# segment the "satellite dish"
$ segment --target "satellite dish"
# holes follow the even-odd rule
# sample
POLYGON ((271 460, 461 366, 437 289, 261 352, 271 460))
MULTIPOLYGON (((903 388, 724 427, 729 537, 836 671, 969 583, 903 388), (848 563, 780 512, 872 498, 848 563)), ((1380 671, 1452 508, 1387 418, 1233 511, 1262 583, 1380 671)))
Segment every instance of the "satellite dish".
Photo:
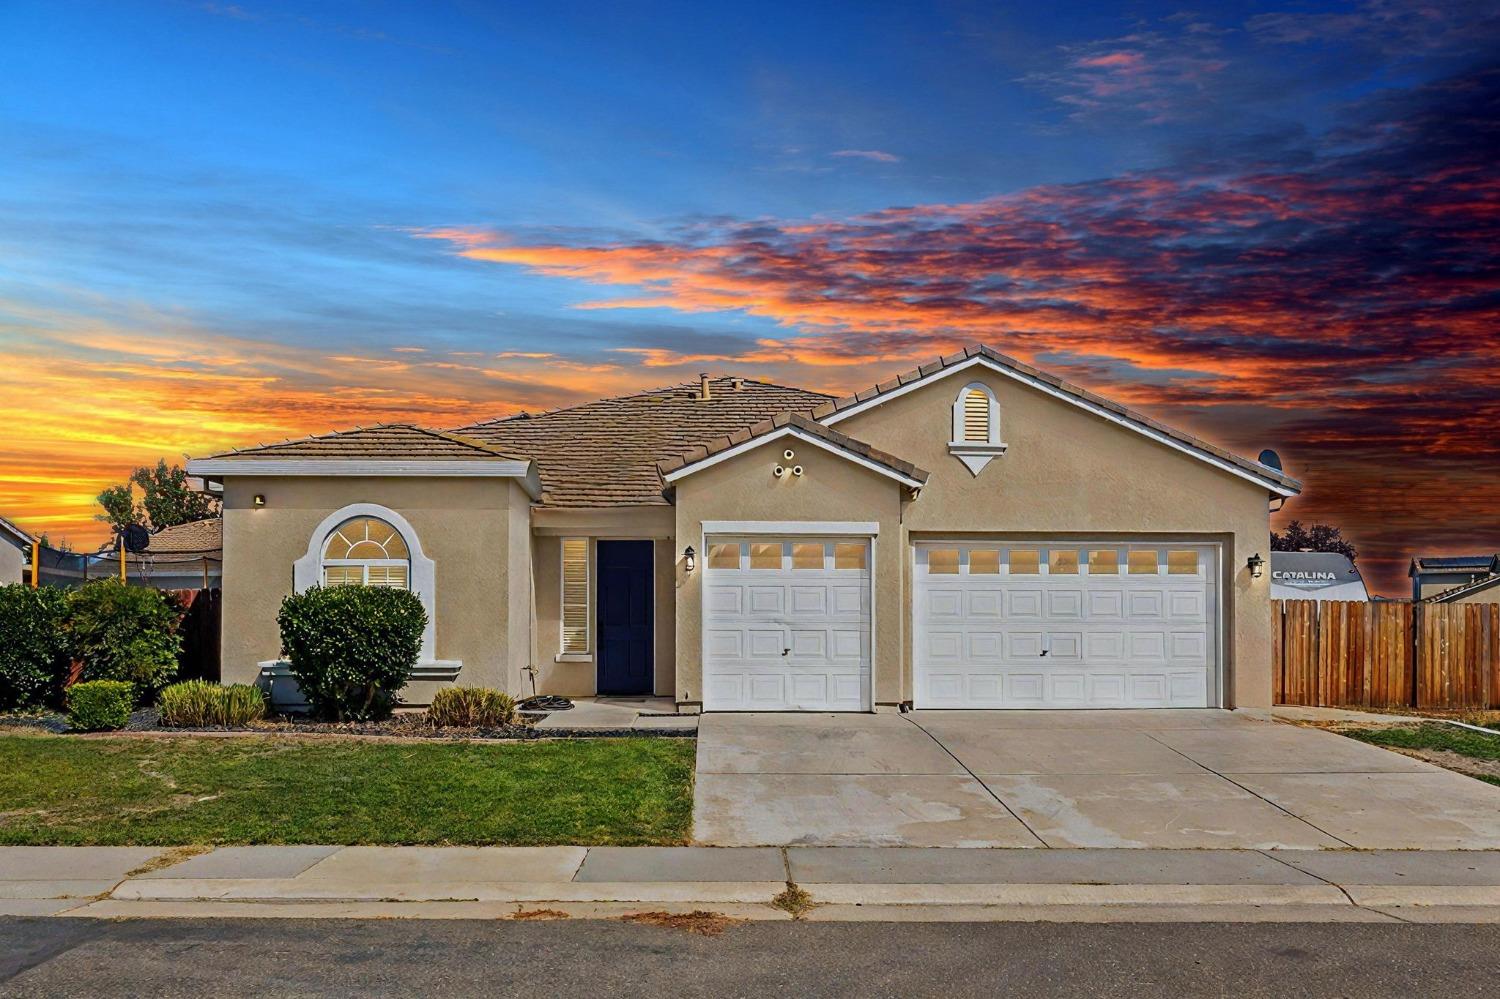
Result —
POLYGON ((1281 459, 1276 451, 1268 448, 1263 450, 1259 456, 1258 461, 1263 465, 1273 468, 1278 471, 1282 471, 1283 467, 1281 459))
POLYGON ((144 553, 149 547, 151 534, 144 526, 137 524, 131 524, 124 528, 122 535, 125 547, 128 552, 135 554, 144 553))

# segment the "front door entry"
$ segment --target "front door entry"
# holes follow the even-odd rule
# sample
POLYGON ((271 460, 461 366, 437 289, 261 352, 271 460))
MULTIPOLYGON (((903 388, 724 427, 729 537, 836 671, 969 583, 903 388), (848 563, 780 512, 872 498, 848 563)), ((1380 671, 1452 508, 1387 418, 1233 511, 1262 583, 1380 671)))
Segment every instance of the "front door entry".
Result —
POLYGON ((653 543, 648 540, 599 540, 597 544, 597 694, 602 695, 650 695, 653 691, 653 543))

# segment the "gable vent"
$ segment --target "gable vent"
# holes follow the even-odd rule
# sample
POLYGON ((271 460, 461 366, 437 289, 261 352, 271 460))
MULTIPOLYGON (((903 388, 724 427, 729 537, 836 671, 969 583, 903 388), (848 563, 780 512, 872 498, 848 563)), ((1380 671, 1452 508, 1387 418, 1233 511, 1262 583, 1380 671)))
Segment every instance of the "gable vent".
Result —
POLYGON ((990 438, 990 409, 989 398, 982 392, 976 389, 971 389, 966 393, 963 410, 963 440, 969 442, 988 442, 990 438))

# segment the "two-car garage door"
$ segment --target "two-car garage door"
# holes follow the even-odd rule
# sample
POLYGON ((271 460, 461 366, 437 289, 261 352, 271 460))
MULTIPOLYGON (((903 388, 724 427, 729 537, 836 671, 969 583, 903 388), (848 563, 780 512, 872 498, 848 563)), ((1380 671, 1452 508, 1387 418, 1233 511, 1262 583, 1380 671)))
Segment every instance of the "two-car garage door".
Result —
POLYGON ((914 665, 915 703, 918 708, 1023 708, 1204 707, 1217 703, 1217 550, 1216 546, 1108 541, 1074 543, 968 541, 920 543, 915 549, 914 665))
MULTIPOLYGON (((1122 541, 1032 542, 998 540, 923 541, 915 545, 912 625, 914 703, 917 708, 1019 708, 1206 707, 1219 703, 1218 549, 1216 545, 1122 541)), ((872 548, 868 538, 710 536, 706 541, 703 587, 704 709, 754 711, 866 711, 872 709, 872 548)))

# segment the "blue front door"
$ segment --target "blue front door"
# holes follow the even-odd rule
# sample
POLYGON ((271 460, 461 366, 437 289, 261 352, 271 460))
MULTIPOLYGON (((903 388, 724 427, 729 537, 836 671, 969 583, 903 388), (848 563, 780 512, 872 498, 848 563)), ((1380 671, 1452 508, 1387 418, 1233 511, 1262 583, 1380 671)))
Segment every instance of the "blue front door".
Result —
POLYGON ((638 695, 653 693, 653 545, 651 541, 621 541, 599 540, 596 549, 597 585, 597 692, 601 695, 638 695))

